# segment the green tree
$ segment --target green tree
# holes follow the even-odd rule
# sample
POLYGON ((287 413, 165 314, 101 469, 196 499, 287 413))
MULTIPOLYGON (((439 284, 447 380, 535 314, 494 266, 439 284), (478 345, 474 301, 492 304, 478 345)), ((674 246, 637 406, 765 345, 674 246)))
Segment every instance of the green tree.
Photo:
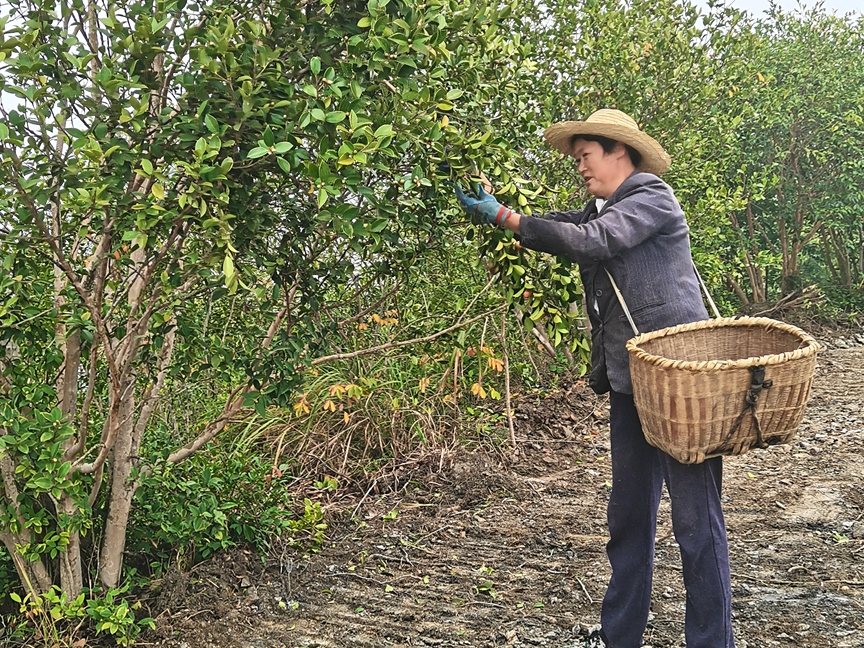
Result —
POLYGON ((56 585, 75 595, 84 584, 81 536, 104 520, 98 551, 98 580, 107 587, 119 584, 129 511, 143 470, 139 453, 165 389, 186 379, 211 380, 224 399, 211 419, 166 454, 166 462, 177 463, 209 444, 243 406, 287 405, 306 365, 341 344, 339 306, 353 302, 418 262, 454 224, 449 189, 439 187, 438 164, 447 156, 457 174, 470 173, 485 156, 507 161, 514 154, 506 141, 493 136, 485 106, 522 68, 511 63, 516 51, 497 30, 508 8, 453 0, 265 3, 132 0, 121 2, 24 0, 4 18, 0 54, 3 91, 16 99, 4 104, 0 129, 0 258, 0 338, 6 351, 0 367, 0 498, 0 535, 27 590, 35 595, 56 585))
POLYGON ((862 244, 861 211, 864 197, 860 143, 864 134, 864 37, 861 22, 828 13, 823 7, 787 12, 775 7, 756 27, 759 43, 752 60, 753 73, 740 93, 742 107, 734 126, 737 175, 751 178, 745 189, 746 204, 730 215, 733 231, 742 243, 742 259, 750 289, 735 285, 742 302, 767 300, 769 287, 768 270, 776 280, 773 293, 783 296, 813 282, 832 282, 849 290, 864 277, 861 255, 862 244), (809 272, 803 269, 808 260, 812 266, 809 272))

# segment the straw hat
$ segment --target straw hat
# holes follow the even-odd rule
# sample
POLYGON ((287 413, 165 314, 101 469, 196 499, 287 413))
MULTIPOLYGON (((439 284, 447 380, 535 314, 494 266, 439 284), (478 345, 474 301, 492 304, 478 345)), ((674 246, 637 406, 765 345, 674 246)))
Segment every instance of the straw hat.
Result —
POLYGON ((614 109, 602 109, 596 111, 584 121, 570 121, 553 124, 545 130, 544 134, 547 144, 568 155, 572 154, 571 138, 577 135, 590 135, 601 136, 621 142, 632 147, 642 155, 642 160, 638 166, 639 170, 659 175, 667 171, 671 163, 671 158, 657 141, 640 130, 635 120, 625 113, 614 109))

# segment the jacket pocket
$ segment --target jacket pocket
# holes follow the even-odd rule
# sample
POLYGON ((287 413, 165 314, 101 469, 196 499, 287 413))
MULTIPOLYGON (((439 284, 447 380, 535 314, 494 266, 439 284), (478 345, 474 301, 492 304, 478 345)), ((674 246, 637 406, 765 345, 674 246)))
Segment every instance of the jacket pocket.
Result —
MULTIPOLYGON (((644 304, 630 310, 630 312, 634 320, 639 320, 648 317, 648 318, 663 310, 666 306, 666 301, 659 301, 646 304, 644 304)), ((622 313, 619 317, 622 321, 627 319, 626 314, 622 313)))

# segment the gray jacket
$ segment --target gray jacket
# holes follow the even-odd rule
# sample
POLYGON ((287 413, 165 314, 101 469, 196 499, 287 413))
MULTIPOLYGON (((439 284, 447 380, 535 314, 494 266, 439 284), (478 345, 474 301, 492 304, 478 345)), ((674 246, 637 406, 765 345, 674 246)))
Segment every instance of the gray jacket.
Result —
POLYGON ((628 354, 624 344, 634 335, 604 269, 608 269, 620 289, 640 333, 708 318, 692 265, 688 229, 683 212, 670 187, 657 177, 649 173, 633 172, 610 197, 599 214, 592 198, 582 211, 552 212, 538 218, 521 217, 519 237, 522 245, 535 250, 568 257, 578 264, 587 300, 592 332, 592 371, 590 385, 599 394, 611 389, 620 393, 632 393, 628 354))

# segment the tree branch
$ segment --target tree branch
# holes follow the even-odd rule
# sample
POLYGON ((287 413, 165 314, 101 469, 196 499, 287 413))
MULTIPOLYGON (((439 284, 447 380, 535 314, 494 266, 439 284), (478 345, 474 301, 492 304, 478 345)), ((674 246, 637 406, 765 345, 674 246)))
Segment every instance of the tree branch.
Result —
POLYGON ((458 323, 434 334, 427 336, 404 341, 393 342, 373 347, 352 352, 331 355, 314 359, 309 366, 315 366, 336 360, 347 359, 373 354, 382 351, 409 345, 429 342, 449 333, 469 325, 473 323, 505 309, 507 305, 502 303, 502 305, 464 322, 465 323, 458 323))

